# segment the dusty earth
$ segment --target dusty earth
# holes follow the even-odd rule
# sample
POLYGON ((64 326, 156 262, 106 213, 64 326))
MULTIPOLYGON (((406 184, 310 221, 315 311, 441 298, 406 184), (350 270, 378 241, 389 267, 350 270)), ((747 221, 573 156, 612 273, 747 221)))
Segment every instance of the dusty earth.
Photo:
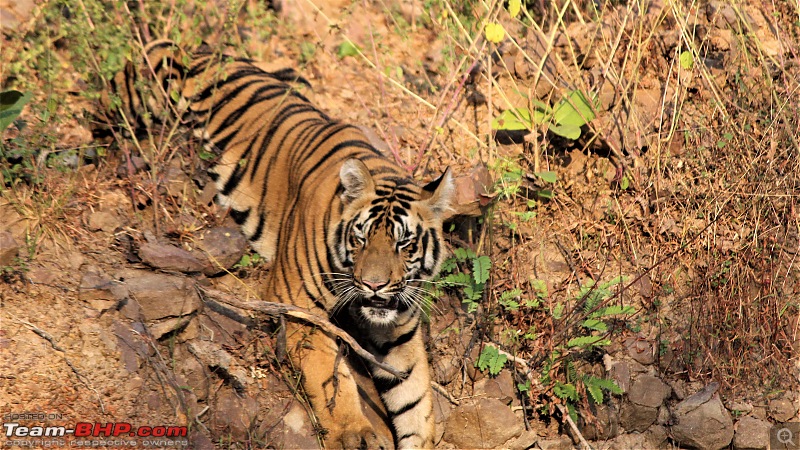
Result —
MULTIPOLYGON (((245 13, 235 16, 237 51, 263 61, 266 68, 295 67, 313 84, 312 99, 333 116, 364 126, 376 146, 408 167, 419 180, 429 180, 449 165, 460 175, 460 212, 448 236, 452 248, 468 248, 492 258, 492 276, 474 312, 459 288, 446 288, 431 314, 428 335, 436 385, 440 448, 698 447, 766 448, 771 424, 798 420, 798 252, 797 181, 798 38, 791 5, 639 2, 628 6, 605 3, 596 17, 582 3, 567 12, 528 5, 541 29, 510 17, 503 5, 402 2, 390 3, 284 1, 266 30, 245 13), (528 107, 534 98, 553 104, 574 88, 598 93, 597 116, 576 140, 562 138, 538 123, 527 136, 492 132, 492 119, 510 107, 528 107), (621 276, 622 283, 607 285, 606 304, 633 306, 634 314, 608 320, 608 346, 572 348, 564 344, 579 333, 590 279, 601 286, 621 276), (459 34, 467 19, 503 23, 507 34, 498 44, 459 34), (596 406, 577 374, 613 379, 622 390, 596 406), (509 359, 496 377, 474 367, 485 346, 498 347, 509 359), (364 57, 339 55, 346 37, 363 50, 364 57), (577 401, 559 394, 559 385, 578 385, 577 401), (562 407, 577 405, 581 417, 573 427, 562 407), (513 308, 502 294, 518 288, 513 308), (544 182, 543 172, 554 172, 557 183, 544 182), (705 424, 698 435, 685 424, 705 424)), ((231 306, 229 300, 254 301, 269 268, 249 252, 226 213, 213 204, 200 147, 185 138, 136 143, 124 133, 110 136, 95 103, 77 95, 89 82, 68 63, 73 41, 63 36, 51 42, 65 85, 55 92, 37 91, 33 103, 3 137, 8 149, 20 149, 39 129, 54 137, 38 149, 27 177, 4 177, 0 205, 0 410, 4 423, 74 427, 78 422, 187 427, 187 437, 151 445, 202 448, 317 448, 323 435, 305 403, 297 376, 283 356, 275 319, 231 306), (39 114, 49 94, 67 96, 51 124, 39 114)), ((16 19, 4 24, 1 62, 17 62, 42 18, 42 3, 31 9, 0 3, 0 10, 16 19)), ((219 5, 199 3, 188 17, 202 16, 213 30, 225 15, 207 13, 219 5)), ((365 406, 382 432, 388 434, 365 377, 365 406)), ((3 91, 22 82, 9 68, 0 70, 3 91)), ((66 447, 66 442, 42 440, 33 446, 66 447)), ((185 18, 174 26, 188 34, 192 24, 185 18)), ((4 154, 6 165, 20 164, 20 157, 4 154)), ((60 20, 80 20, 81 15, 63 12, 60 20)))

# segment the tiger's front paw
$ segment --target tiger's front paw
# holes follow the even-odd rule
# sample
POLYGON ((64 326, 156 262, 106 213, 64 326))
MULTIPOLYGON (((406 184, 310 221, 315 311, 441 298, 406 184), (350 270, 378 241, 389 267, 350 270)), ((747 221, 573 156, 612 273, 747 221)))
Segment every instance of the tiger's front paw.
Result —
POLYGON ((371 426, 366 426, 359 429, 352 428, 343 430, 338 437, 332 436, 334 438, 333 442, 328 441, 334 449, 340 446, 343 449, 373 449, 388 450, 393 448, 392 443, 387 441, 385 438, 377 434, 371 426))

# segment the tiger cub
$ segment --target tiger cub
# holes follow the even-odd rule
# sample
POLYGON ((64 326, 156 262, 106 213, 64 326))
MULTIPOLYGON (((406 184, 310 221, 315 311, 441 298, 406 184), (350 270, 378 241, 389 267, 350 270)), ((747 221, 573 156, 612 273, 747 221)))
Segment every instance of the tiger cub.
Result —
MULTIPOLYGON (((218 200, 229 209, 256 251, 272 263, 263 298, 307 308, 320 314, 344 316, 365 347, 379 360, 405 373, 400 379, 375 366, 370 372, 390 418, 397 448, 429 448, 434 446, 434 422, 430 373, 420 320, 424 298, 419 284, 435 276, 443 259, 442 222, 453 213, 454 181, 449 170, 425 187, 418 187, 403 170, 370 145, 359 128, 331 119, 290 86, 294 71, 265 72, 248 59, 229 58, 208 52, 189 53, 164 40, 147 44, 143 63, 130 65, 113 79, 111 89, 121 100, 121 110, 134 124, 171 118, 189 125, 211 150, 221 153, 218 163, 209 172, 218 189, 218 200), (146 96, 135 88, 142 84, 153 90, 146 96)), ((287 323, 287 344, 294 363, 301 368, 303 385, 321 425, 326 429, 326 446, 346 448, 389 448, 392 444, 379 437, 362 411, 351 367, 337 363, 338 345, 335 337, 300 322, 287 323)))

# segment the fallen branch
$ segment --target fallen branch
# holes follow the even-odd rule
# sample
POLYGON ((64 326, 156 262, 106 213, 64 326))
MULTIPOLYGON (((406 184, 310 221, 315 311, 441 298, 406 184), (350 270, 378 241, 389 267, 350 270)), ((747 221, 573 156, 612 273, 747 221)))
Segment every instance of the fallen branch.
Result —
POLYGON ((455 398, 442 386, 432 380, 431 384, 432 388, 445 398, 451 403, 456 406, 460 406, 460 402, 455 398))
POLYGON ((580 432, 578 428, 576 423, 574 422, 566 408, 562 404, 557 405, 557 406, 565 420, 569 425, 571 430, 579 441, 583 450, 592 450, 591 446, 586 440, 580 432))
MULTIPOLYGON (((370 352, 365 349, 349 334, 332 323, 326 318, 312 313, 306 309, 287 304, 261 301, 240 301, 223 292, 212 289, 203 288, 198 286, 197 288, 204 302, 219 313, 219 308, 226 308, 222 304, 245 310, 261 312, 274 319, 278 319, 283 316, 294 318, 314 325, 326 332, 336 336, 346 343, 351 348, 363 359, 402 380, 408 376, 388 364, 378 361, 370 352)), ((229 312, 234 315, 242 316, 233 311, 229 312)))

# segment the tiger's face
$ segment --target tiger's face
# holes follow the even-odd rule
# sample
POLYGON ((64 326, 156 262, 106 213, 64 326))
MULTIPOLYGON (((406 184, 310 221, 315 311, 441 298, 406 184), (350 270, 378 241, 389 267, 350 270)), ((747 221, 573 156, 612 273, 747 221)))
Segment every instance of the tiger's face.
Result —
POLYGON ((454 190, 454 182, 449 171, 420 191, 417 187, 393 182, 389 185, 374 181, 362 161, 352 159, 344 163, 340 172, 343 190, 341 197, 344 204, 343 216, 329 245, 334 251, 338 274, 332 282, 338 299, 335 309, 348 305, 369 322, 378 325, 392 325, 409 313, 415 313, 426 300, 426 293, 420 284, 436 275, 444 256, 441 227, 442 221, 448 217, 454 190))

